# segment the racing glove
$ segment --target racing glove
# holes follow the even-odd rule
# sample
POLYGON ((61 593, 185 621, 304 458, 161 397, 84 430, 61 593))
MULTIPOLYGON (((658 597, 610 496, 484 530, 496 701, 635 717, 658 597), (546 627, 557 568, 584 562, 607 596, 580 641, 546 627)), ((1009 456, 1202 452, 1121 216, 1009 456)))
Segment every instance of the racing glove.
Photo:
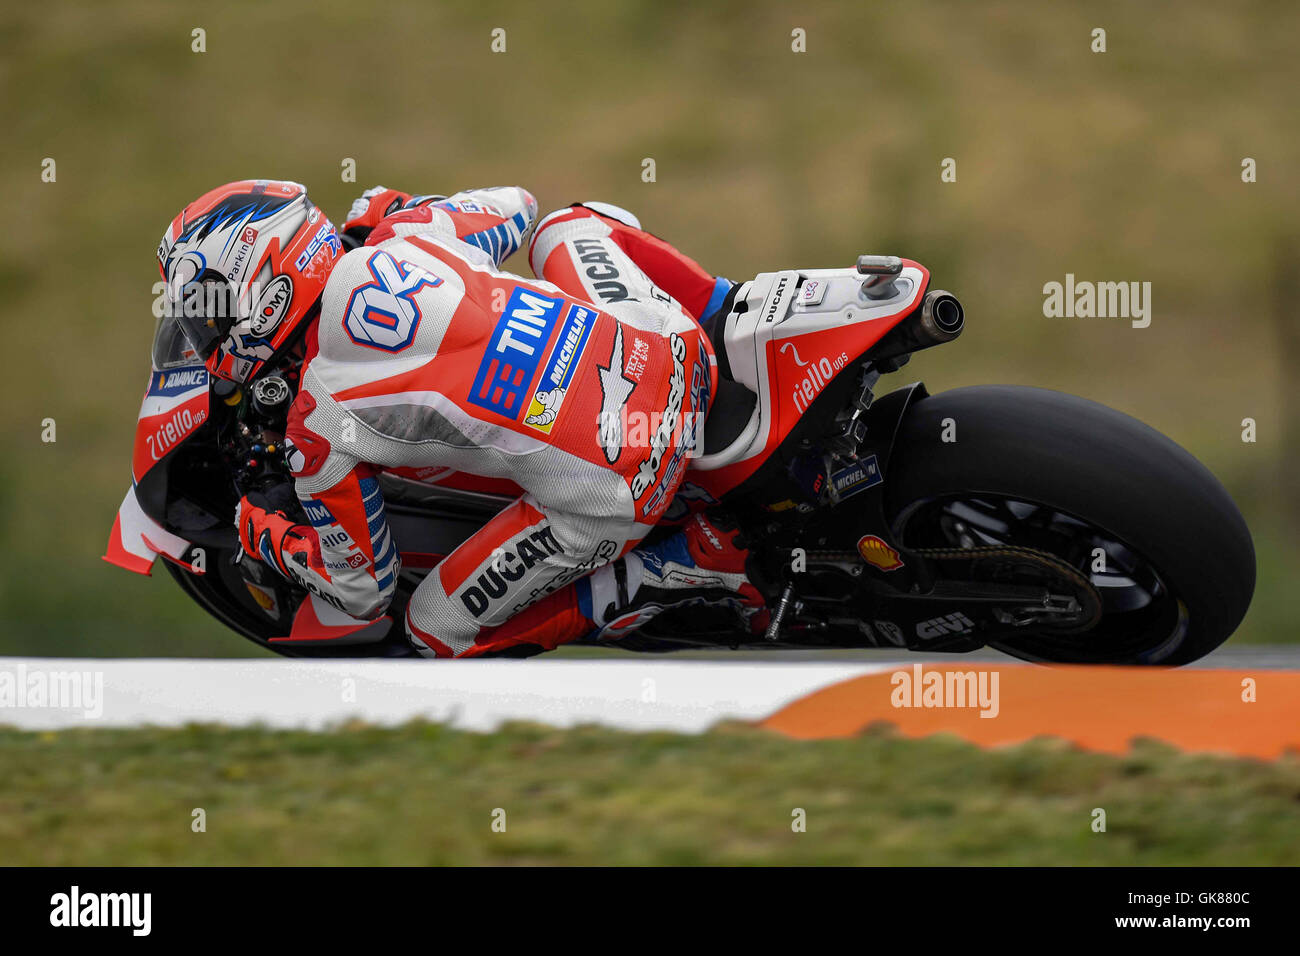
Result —
POLYGON ((410 209, 446 200, 447 196, 440 194, 410 194, 380 186, 376 186, 364 191, 362 195, 353 201, 343 228, 343 234, 356 240, 357 245, 363 244, 371 231, 387 216, 404 209, 410 209))
POLYGON ((380 186, 376 186, 364 191, 352 204, 342 230, 345 235, 354 238, 358 244, 363 243, 375 226, 388 215, 400 209, 412 198, 411 194, 380 186))
POLYGON ((286 563, 299 555, 298 564, 309 563, 312 546, 312 537, 307 526, 296 524, 279 512, 268 510, 269 501, 262 495, 245 495, 238 504, 236 510, 236 526, 241 547, 247 555, 268 565, 288 580, 295 581, 286 563))
POLYGON ((522 246, 536 218, 538 201, 525 188, 510 186, 461 191, 449 197, 414 197, 400 210, 386 217, 367 237, 365 245, 375 246, 394 238, 425 234, 437 238, 455 238, 476 249, 497 268, 522 246))

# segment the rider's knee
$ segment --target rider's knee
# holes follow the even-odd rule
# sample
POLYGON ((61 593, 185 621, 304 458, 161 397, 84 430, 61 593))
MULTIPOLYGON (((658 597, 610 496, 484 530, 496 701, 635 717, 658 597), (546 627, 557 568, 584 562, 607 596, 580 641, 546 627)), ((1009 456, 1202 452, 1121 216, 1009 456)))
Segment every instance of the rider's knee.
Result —
POLYGON ((456 611, 449 598, 440 588, 429 583, 438 574, 435 570, 413 593, 407 605, 404 624, 409 642, 420 655, 429 658, 448 658, 456 656, 473 644, 478 627, 456 611))
POLYGON ((562 552, 574 565, 591 569, 610 562, 621 553, 626 542, 635 537, 633 521, 622 522, 617 519, 604 518, 600 519, 566 515, 559 518, 552 518, 552 533, 562 552))
POLYGON ((576 207, 588 210, 606 218, 611 219, 638 230, 642 229, 639 219, 634 213, 622 207, 612 204, 599 201, 586 201, 575 204, 576 207))
POLYGON ((611 204, 597 201, 585 201, 555 210, 540 220, 535 227, 529 246, 529 260, 535 274, 542 275, 541 268, 555 247, 565 241, 586 236, 601 237, 609 234, 611 221, 637 230, 641 229, 639 219, 630 211, 611 204))

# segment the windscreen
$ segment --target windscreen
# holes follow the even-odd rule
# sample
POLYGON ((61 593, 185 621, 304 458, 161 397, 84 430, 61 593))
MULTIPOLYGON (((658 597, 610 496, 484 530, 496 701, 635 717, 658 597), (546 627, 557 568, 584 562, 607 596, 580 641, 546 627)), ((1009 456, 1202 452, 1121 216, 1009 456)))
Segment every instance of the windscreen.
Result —
POLYGON ((157 322, 152 350, 152 367, 157 370, 164 370, 192 364, 201 364, 201 359, 189 341, 180 325, 174 317, 164 314, 157 322))

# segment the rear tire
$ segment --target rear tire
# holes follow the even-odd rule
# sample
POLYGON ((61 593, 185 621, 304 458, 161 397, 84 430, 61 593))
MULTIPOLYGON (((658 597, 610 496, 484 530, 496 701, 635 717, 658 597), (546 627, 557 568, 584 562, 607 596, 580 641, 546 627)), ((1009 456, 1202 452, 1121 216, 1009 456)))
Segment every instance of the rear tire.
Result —
POLYGON ((1172 633, 1167 621, 1119 641, 1119 624, 1108 614, 1089 630, 1066 639, 1037 630, 992 645, 1021 658, 1042 661, 1177 665, 1197 660, 1224 642, 1239 624, 1250 603, 1255 583, 1255 557, 1249 529, 1227 491, 1199 461, 1171 440, 1133 418, 1096 403, 1059 392, 1016 386, 979 386, 944 392, 916 402, 904 417, 890 461, 885 492, 886 513, 896 540, 910 546, 908 522, 921 513, 927 502, 980 495, 1036 503, 1083 520, 1110 535, 1148 563, 1176 601, 1180 622, 1172 633), (942 441, 948 419, 955 430, 955 441, 942 441))

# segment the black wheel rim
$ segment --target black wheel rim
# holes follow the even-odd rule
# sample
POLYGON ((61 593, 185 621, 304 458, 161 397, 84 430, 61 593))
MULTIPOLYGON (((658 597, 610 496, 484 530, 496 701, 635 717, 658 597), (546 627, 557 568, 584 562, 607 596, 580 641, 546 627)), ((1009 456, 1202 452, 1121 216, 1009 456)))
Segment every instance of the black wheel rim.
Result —
POLYGON ((1157 663, 1172 653, 1188 635, 1187 606, 1165 581, 1157 568, 1119 535, 1051 505, 995 494, 961 494, 914 501, 894 517, 894 537, 909 549, 1017 546, 1049 552, 1090 578, 1102 602, 1102 618, 1090 629, 1067 634, 1038 623, 998 634, 989 645, 1024 659, 1066 662, 1123 662, 1157 663))

